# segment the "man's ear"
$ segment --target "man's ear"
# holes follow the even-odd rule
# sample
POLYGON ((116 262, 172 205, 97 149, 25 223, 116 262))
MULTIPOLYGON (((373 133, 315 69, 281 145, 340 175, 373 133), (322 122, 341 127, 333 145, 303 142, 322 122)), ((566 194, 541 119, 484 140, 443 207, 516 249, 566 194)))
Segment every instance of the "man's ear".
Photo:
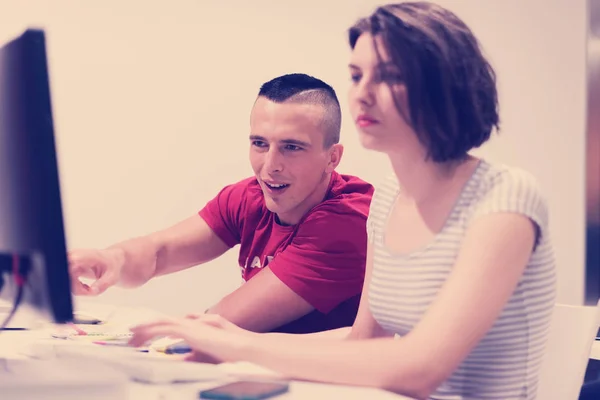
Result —
POLYGON ((328 155, 329 159, 327 167, 325 172, 331 173, 336 169, 340 162, 343 154, 344 148, 342 144, 334 144, 328 151, 328 155))

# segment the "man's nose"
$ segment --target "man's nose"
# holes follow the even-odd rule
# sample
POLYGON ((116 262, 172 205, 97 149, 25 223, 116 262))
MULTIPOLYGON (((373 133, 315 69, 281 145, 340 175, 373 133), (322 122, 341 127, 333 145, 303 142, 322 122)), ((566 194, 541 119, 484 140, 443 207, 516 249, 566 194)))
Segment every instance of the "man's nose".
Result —
POLYGON ((268 173, 278 173, 283 171, 283 156, 279 150, 275 148, 271 148, 266 154, 265 164, 265 168, 268 173))

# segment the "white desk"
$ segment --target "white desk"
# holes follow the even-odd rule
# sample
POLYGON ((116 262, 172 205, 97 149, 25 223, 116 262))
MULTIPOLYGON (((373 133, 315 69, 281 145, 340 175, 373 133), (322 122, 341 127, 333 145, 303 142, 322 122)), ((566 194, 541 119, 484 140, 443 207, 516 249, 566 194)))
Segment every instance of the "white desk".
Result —
MULTIPOLYGON (((324 398, 337 399, 362 399, 385 400, 412 400, 407 397, 398 395, 382 390, 377 389, 303 382, 290 382, 290 392, 273 398, 279 400, 324 398)), ((128 385, 129 398, 134 399, 154 400, 181 399, 198 399, 198 391, 211 388, 223 383, 223 381, 209 381, 194 383, 161 385, 155 384, 148 384, 130 381, 128 385)), ((41 340, 40 335, 33 331, 2 331, 0 335, 0 358, 10 358, 10 355, 17 358, 24 358, 23 351, 34 340, 41 340)), ((121 323, 126 322, 133 325, 158 315, 149 310, 119 308, 108 312, 111 316, 110 322, 121 323)), ((248 371, 237 371, 242 373, 253 374, 251 365, 248 371)), ((98 310, 88 311, 98 315, 98 310)))

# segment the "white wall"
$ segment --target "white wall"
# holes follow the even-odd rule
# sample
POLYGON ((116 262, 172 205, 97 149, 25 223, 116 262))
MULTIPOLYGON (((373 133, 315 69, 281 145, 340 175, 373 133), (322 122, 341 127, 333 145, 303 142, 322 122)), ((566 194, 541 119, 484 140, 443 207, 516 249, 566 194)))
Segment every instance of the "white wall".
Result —
MULTIPOLYGON (((345 110, 342 138, 347 150, 339 170, 376 181, 388 169, 385 158, 360 148, 346 106, 348 48, 344 31, 357 18, 381 2, 362 0, 285 0, 177 1, 106 0, 99 2, 56 0, 0 0, 0 39, 6 39, 31 24, 47 29, 53 100, 68 240, 69 247, 99 247, 169 225, 196 212, 224 185, 252 173, 247 160, 248 113, 261 83, 278 75, 293 72, 305 72, 323 78, 335 87, 345 110)), ((479 37, 499 74, 503 132, 478 152, 496 160, 525 167, 537 175, 550 199, 552 229, 559 266, 559 301, 580 304, 583 296, 583 207, 585 2, 581 0, 516 0, 494 1, 468 0, 438 0, 464 18, 479 37)), ((98 299, 104 302, 149 306, 172 314, 200 310, 236 287, 240 282, 235 250, 211 264, 158 279, 137 290, 112 289, 98 299)))

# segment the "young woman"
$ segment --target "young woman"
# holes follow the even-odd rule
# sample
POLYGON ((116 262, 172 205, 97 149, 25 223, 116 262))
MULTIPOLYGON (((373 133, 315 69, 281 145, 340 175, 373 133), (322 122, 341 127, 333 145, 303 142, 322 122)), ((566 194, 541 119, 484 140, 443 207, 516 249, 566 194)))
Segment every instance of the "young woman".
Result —
POLYGON ((555 297, 555 269, 553 252, 549 237, 547 207, 534 178, 523 170, 495 164, 471 156, 468 152, 486 142, 499 123, 495 75, 469 28, 453 13, 429 2, 382 5, 370 16, 360 20, 349 30, 351 87, 349 101, 363 147, 388 155, 395 174, 376 188, 367 225, 369 241, 367 271, 359 313, 349 333, 344 336, 329 332, 313 335, 256 334, 241 329, 216 316, 159 321, 133 328, 132 344, 138 345, 163 334, 183 338, 200 355, 219 361, 247 360, 297 379, 380 387, 416 398, 465 399, 534 399, 537 377, 555 297))

